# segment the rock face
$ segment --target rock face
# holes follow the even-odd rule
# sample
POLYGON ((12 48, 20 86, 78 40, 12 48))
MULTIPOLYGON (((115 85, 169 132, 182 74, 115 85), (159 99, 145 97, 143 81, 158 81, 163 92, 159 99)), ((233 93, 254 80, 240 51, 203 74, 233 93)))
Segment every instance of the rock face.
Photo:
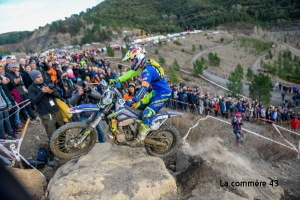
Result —
POLYGON ((9 168, 10 170, 14 175, 20 182, 28 192, 33 198, 34 199, 40 199, 44 194, 44 187, 46 186, 46 182, 45 178, 41 175, 39 171, 32 169, 25 169, 13 168, 9 168))
POLYGON ((222 146, 222 140, 219 138, 207 138, 197 145, 193 147, 186 147, 182 150, 185 154, 185 158, 189 156, 189 166, 177 176, 177 184, 179 188, 180 199, 259 199, 280 199, 281 195, 283 195, 283 189, 279 186, 270 186, 271 180, 263 176, 255 170, 247 159, 228 151, 226 147, 222 146), (251 184, 257 182, 265 182, 266 186, 251 184))
POLYGON ((161 159, 147 155, 144 149, 140 148, 137 149, 103 143, 105 144, 96 144, 94 148, 87 154, 78 159, 74 159, 70 161, 57 170, 54 176, 51 180, 48 186, 49 198, 57 200, 64 199, 78 199, 82 200, 89 199, 120 199, 124 200, 129 199, 172 199, 176 198, 177 187, 174 178, 170 175, 161 159))

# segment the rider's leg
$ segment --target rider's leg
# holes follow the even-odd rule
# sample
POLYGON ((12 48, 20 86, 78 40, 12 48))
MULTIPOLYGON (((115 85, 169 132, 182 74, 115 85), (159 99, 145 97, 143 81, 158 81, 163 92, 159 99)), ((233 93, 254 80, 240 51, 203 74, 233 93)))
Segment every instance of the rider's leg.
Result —
POLYGON ((143 141, 147 135, 150 129, 151 124, 152 126, 152 121, 157 112, 168 102, 171 94, 160 94, 162 95, 157 95, 150 99, 153 101, 146 107, 143 113, 143 123, 141 123, 141 129, 139 130, 140 140, 143 141))

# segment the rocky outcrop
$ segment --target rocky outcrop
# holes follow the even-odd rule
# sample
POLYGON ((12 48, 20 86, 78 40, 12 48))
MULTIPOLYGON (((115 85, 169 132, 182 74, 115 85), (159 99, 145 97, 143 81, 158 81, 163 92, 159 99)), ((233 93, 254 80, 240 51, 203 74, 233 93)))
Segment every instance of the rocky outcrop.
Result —
POLYGON ((123 146, 112 145, 108 143, 103 144, 96 144, 94 148, 87 154, 77 159, 73 159, 58 169, 48 186, 49 198, 57 200, 72 199, 122 199, 172 199, 176 198, 177 187, 174 179, 169 173, 165 167, 164 163, 160 158, 148 156, 143 148, 136 149, 123 146))
POLYGON ((34 169, 25 169, 13 168, 9 168, 9 169, 13 174, 20 182, 28 192, 33 198, 34 199, 40 199, 44 194, 44 189, 46 186, 46 181, 44 177, 42 176, 40 172, 34 169))

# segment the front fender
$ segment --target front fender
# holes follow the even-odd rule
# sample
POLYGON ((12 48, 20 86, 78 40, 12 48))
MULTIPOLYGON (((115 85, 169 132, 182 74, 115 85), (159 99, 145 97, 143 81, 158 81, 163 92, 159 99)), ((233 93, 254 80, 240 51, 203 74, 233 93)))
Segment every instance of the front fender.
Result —
POLYGON ((83 104, 70 108, 69 113, 77 113, 88 112, 92 112, 99 113, 100 111, 100 109, 97 104, 83 104))

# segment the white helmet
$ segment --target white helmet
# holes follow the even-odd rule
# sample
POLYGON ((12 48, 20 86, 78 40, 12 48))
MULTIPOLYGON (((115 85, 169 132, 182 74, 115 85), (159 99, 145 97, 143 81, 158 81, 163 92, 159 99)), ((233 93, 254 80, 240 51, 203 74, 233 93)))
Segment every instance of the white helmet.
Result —
POLYGON ((132 62, 131 69, 136 71, 143 63, 144 65, 145 57, 146 53, 147 53, 144 48, 140 47, 136 47, 136 48, 129 50, 125 56, 122 61, 127 61, 131 60, 132 62))

